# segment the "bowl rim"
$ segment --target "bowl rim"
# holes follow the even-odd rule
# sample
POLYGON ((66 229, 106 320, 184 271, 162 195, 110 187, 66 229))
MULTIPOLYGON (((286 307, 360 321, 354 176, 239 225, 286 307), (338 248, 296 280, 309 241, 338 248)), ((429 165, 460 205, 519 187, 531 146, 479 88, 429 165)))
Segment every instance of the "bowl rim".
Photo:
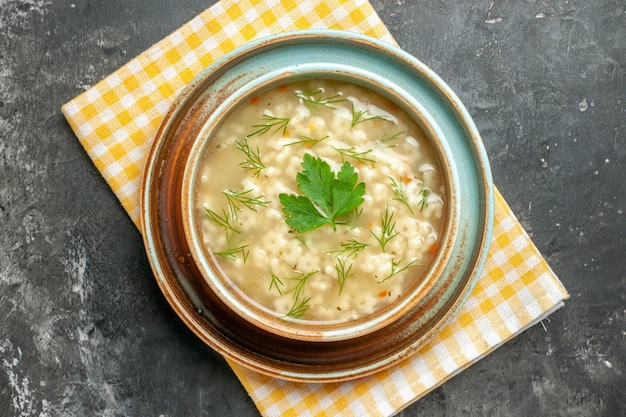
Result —
POLYGON ((333 382, 367 375, 397 363, 416 350, 452 318, 467 298, 477 279, 486 258, 493 227, 493 186, 486 152, 477 130, 466 109, 449 87, 434 73, 414 57, 394 46, 374 38, 349 32, 330 30, 305 30, 278 34, 253 41, 217 60, 183 90, 164 118, 149 152, 141 189, 141 223, 147 254, 161 290, 169 303, 186 325, 201 339, 223 355, 247 367, 268 375, 300 381, 333 382), (452 301, 446 305, 446 309, 429 318, 430 327, 420 329, 405 320, 396 326, 397 340, 385 342, 389 351, 382 352, 374 348, 368 336, 359 338, 365 347, 355 358, 341 342, 325 343, 324 347, 335 356, 316 356, 311 363, 294 357, 295 350, 311 348, 306 342, 297 343, 290 341, 289 351, 259 351, 249 345, 242 346, 229 326, 224 326, 212 312, 210 306, 219 309, 219 299, 203 292, 209 290, 193 278, 198 272, 184 243, 176 240, 176 236, 180 237, 180 224, 175 224, 180 213, 166 201, 167 190, 175 186, 180 179, 174 174, 175 160, 189 150, 189 143, 176 144, 181 146, 172 147, 171 132, 180 133, 180 119, 190 117, 190 112, 200 116, 198 108, 189 108, 184 118, 182 108, 200 97, 198 91, 215 73, 215 69, 229 61, 238 61, 254 51, 277 43, 304 46, 313 44, 331 48, 338 45, 348 45, 375 59, 390 59, 397 65, 402 62, 417 77, 415 82, 430 90, 433 101, 441 104, 449 115, 475 165, 471 167, 481 183, 479 196, 468 206, 481 214, 479 223, 468 232, 466 223, 460 233, 464 246, 465 259, 456 259, 454 269, 462 272, 463 278, 452 287, 437 288, 438 294, 446 294, 452 301))

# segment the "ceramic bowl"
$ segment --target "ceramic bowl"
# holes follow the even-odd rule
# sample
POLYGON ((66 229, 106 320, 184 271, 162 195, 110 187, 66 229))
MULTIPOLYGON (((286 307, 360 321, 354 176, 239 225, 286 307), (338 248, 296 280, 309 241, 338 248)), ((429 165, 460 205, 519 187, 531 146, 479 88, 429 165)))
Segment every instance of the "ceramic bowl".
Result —
POLYGON ((301 381, 331 382, 361 377, 395 364, 415 351, 452 318, 469 295, 482 268, 490 241, 493 218, 493 187, 487 157, 479 135, 467 111, 447 85, 421 62, 395 47, 372 38, 347 32, 311 30, 285 33, 251 42, 218 60, 198 76, 181 94, 164 118, 149 154, 142 189, 141 219, 148 256, 162 291, 177 314, 203 341, 227 357, 247 367, 272 376, 301 381), (261 91, 296 80, 315 78, 341 80, 364 86, 384 96, 406 110, 428 136, 444 170, 446 208, 440 242, 437 251, 419 279, 400 300, 375 313, 357 320, 338 323, 286 320, 269 313, 250 300, 220 272, 209 248, 204 247, 193 195, 197 187, 199 167, 215 130, 236 107, 261 91))

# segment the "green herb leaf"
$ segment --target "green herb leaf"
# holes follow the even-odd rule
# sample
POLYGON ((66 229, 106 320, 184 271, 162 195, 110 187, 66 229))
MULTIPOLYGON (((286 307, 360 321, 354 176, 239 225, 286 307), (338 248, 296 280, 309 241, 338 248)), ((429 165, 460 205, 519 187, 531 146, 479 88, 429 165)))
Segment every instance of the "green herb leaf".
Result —
POLYGON ((395 258, 391 258, 391 269, 390 273, 386 277, 381 280, 377 281, 377 283, 382 283, 386 281, 396 275, 410 268, 420 266, 417 262, 417 260, 413 260, 405 265, 401 265, 402 260, 395 262, 395 258))
POLYGON ((251 127, 257 129, 245 136, 248 138, 253 136, 262 135, 268 132, 274 127, 274 133, 282 131, 282 136, 286 134, 287 127, 290 121, 290 118, 280 118, 265 114, 260 117, 266 123, 256 124, 251 127))
POLYGON ((236 233, 240 233, 230 222, 229 217, 225 210, 222 210, 222 216, 209 209, 208 207, 204 207, 207 217, 217 225, 230 230, 236 233))
POLYGON ((386 116, 382 115, 377 115, 369 117, 366 117, 366 114, 370 113, 368 109, 359 111, 355 110, 354 103, 355 102, 351 102, 351 110, 352 116, 351 127, 354 128, 358 124, 368 121, 375 120, 382 120, 390 122, 394 122, 386 116))
POLYGON ((359 252, 364 249, 370 245, 366 243, 358 242, 353 236, 348 242, 344 242, 340 243, 340 249, 333 251, 325 252, 328 254, 332 254, 336 256, 342 255, 346 255, 348 257, 356 258, 359 252))
POLYGON ((364 151, 358 151, 356 147, 344 148, 338 148, 333 146, 332 148, 336 150, 342 157, 342 162, 346 158, 351 158, 356 160, 361 163, 369 162, 373 164, 376 163, 376 160, 369 158, 365 156, 373 151, 373 149, 368 149, 364 151))
POLYGON ((295 299, 293 304, 290 309, 285 315, 286 316, 296 318, 301 318, 311 306, 309 303, 312 298, 308 297, 300 300, 295 299))
POLYGON ((393 210, 390 214, 388 206, 387 205, 385 212, 380 214, 381 222, 381 230, 380 235, 376 235, 371 229, 370 231, 375 238, 379 243, 383 252, 385 252, 385 248, 387 243, 398 235, 398 233, 394 231, 396 222, 393 218, 395 212, 393 210))
POLYGON ((260 151, 258 147, 252 148, 248 143, 247 138, 244 138, 243 142, 236 140, 235 144, 237 149, 244 153, 246 157, 244 161, 238 164, 245 170, 248 171, 252 171, 253 176, 258 177, 261 171, 265 166, 261 159, 260 151))
POLYGON ((335 269, 337 273, 338 277, 339 289, 339 296, 342 292, 346 281, 350 273, 350 272, 353 265, 352 261, 347 267, 346 265, 346 261, 338 257, 335 265, 335 269))
POLYGON ((271 280, 269 289, 271 292, 272 288, 276 288, 276 289, 280 295, 283 295, 281 288, 285 285, 281 279, 274 274, 272 272, 271 276, 271 280))
POLYGON ((407 198, 404 193, 401 183, 398 183, 395 179, 390 176, 387 177, 391 180, 392 188, 393 193, 397 196, 391 199, 394 200, 398 201, 402 203, 407 207, 411 214, 415 214, 414 213, 409 203, 407 198))
POLYGON ((418 205, 420 208, 420 212, 422 212, 424 208, 424 207, 428 207, 428 200, 427 200, 430 193, 430 190, 427 188, 422 188, 419 193, 421 197, 420 202, 419 200, 418 205))
POLYGON ((242 205, 255 212, 257 212, 257 207, 266 207, 272 202, 262 200, 262 196, 252 197, 249 194, 254 190, 250 189, 241 192, 237 192, 228 188, 227 190, 223 190, 223 194, 227 197, 230 214, 233 219, 238 219, 238 212, 242 212, 242 208, 238 205, 242 205))
POLYGON ((280 201, 283 206, 283 211, 287 216, 286 223, 295 230, 302 233, 308 231, 313 230, 326 224, 331 224, 330 220, 326 217, 322 216, 320 212, 309 199, 303 196, 290 195, 286 194, 280 194, 279 197, 280 201))
POLYGON ((248 249, 249 245, 243 245, 235 248, 228 248, 223 251, 215 252, 216 255, 218 255, 227 260, 236 261, 237 259, 237 254, 240 254, 242 257, 244 265, 247 260, 249 253, 248 249))
POLYGON ((304 104, 308 106, 312 106, 317 105, 330 108, 335 108, 334 103, 348 101, 343 97, 341 93, 333 95, 326 97, 323 96, 324 90, 320 88, 316 91, 296 91, 296 96, 302 100, 304 104))
POLYGON ((297 232, 307 232, 329 223, 336 230, 337 217, 346 215, 357 208, 364 200, 365 186, 363 182, 357 184, 358 176, 353 166, 345 161, 337 175, 332 171, 329 164, 320 158, 314 157, 309 154, 305 154, 302 163, 303 171, 297 174, 298 189, 304 194, 299 196, 280 193, 279 198, 283 207, 283 211, 287 216, 286 223, 297 232))
POLYGON ((302 136, 302 138, 286 144, 282 146, 284 146, 303 145, 310 148, 325 140, 329 138, 328 134, 326 136, 319 138, 314 138, 306 136, 302 136))

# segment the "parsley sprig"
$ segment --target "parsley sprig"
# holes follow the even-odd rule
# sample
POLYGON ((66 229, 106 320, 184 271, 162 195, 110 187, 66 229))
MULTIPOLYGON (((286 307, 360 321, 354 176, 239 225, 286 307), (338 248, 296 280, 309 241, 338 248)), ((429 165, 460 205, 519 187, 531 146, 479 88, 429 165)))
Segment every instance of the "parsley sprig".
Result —
POLYGON ((302 195, 287 194, 283 193, 279 194, 280 201, 283 206, 283 211, 287 216, 286 223, 296 231, 301 233, 315 229, 327 224, 335 230, 337 225, 342 223, 337 219, 353 211, 364 201, 363 196, 365 192, 365 182, 358 183, 358 175, 350 163, 344 162, 339 172, 335 174, 328 163, 307 153, 304 155, 302 165, 303 171, 298 173, 296 178, 298 187, 302 195))

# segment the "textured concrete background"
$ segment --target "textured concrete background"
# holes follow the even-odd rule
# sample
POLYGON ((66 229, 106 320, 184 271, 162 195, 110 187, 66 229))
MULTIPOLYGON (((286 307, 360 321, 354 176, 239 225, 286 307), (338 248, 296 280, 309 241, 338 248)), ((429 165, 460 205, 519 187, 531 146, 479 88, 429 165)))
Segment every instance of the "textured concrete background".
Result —
MULTIPOLYGON (((90 161, 60 113, 60 105, 86 89, 215 2, 203 0, 74 0, 70 1, 0 0, 0 416, 251 416, 259 414, 225 361, 193 336, 167 306, 154 281, 144 253, 140 235, 90 161)), ((401 46, 433 68, 461 97, 478 125, 491 158, 495 181, 528 232, 572 295, 564 308, 403 411, 400 416, 626 416, 626 310, 626 177, 626 12, 623 0, 517 0, 445 1, 373 0, 373 4, 401 46)))

